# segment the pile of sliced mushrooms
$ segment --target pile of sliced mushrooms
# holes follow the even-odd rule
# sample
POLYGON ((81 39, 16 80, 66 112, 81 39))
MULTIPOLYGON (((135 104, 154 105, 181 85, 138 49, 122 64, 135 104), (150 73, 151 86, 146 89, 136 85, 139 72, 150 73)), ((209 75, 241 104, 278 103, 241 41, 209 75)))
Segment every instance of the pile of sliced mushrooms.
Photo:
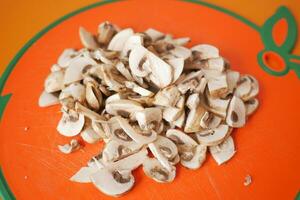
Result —
POLYGON ((117 196, 124 194, 132 188, 135 181, 132 171, 140 166, 148 177, 160 183, 172 182, 176 175, 176 164, 180 163, 184 167, 195 170, 201 167, 205 160, 208 151, 219 165, 231 159, 235 153, 233 138, 230 136, 233 129, 244 126, 248 117, 257 109, 259 103, 256 97, 259 91, 258 81, 251 75, 243 75, 231 69, 228 61, 221 57, 218 48, 208 44, 200 44, 190 48, 183 46, 190 42, 189 38, 175 38, 151 28, 143 32, 135 33, 132 28, 121 29, 108 21, 99 25, 97 35, 93 35, 84 28, 80 27, 79 34, 83 48, 79 50, 71 49, 65 49, 59 57, 57 63, 52 66, 50 75, 46 78, 43 91, 38 103, 42 107, 61 104, 62 117, 57 126, 57 130, 62 136, 71 137, 70 144, 60 145, 59 149, 64 153, 70 153, 80 148, 80 143, 73 137, 79 135, 87 143, 93 144, 100 141, 104 141, 104 148, 72 177, 72 181, 83 183, 93 183, 99 190, 108 195, 117 196))

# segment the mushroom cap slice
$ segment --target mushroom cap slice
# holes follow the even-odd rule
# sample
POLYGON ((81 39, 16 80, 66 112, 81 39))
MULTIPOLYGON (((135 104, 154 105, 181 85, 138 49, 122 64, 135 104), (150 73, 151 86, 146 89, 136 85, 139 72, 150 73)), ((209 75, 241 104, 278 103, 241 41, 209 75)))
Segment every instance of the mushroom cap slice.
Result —
POLYGON ((111 40, 107 48, 108 50, 117 51, 122 51, 126 42, 130 36, 131 36, 135 33, 134 32, 131 28, 126 28, 128 29, 124 29, 117 33, 111 40))
POLYGON ((107 21, 106 21, 102 23, 98 26, 98 31, 99 35, 98 35, 97 39, 100 44, 104 44, 104 45, 108 44, 114 35, 117 31, 114 25, 110 23, 107 21))
POLYGON ((227 70, 226 75, 227 76, 228 90, 229 92, 233 92, 234 88, 236 88, 238 82, 240 78, 240 73, 236 71, 231 70, 227 70))
POLYGON ((55 72, 51 72, 53 73, 49 74, 45 81, 44 86, 46 92, 49 93, 60 91, 64 86, 63 82, 64 80, 64 72, 62 71, 57 71, 55 72))
POLYGON ((210 152, 215 161, 220 165, 232 158, 236 151, 235 150, 234 142, 231 136, 230 136, 220 144, 215 146, 210 146, 209 149, 210 152))
POLYGON ((206 112, 206 110, 201 104, 197 106, 197 108, 190 110, 190 111, 187 117, 186 122, 184 129, 184 132, 189 133, 200 131, 204 130, 203 129, 200 125, 200 122, 206 112))
POLYGON ((177 57, 178 58, 183 58, 184 60, 188 59, 191 55, 191 50, 185 47, 181 46, 175 46, 175 48, 171 50, 170 49, 170 53, 177 57))
POLYGON ((198 93, 194 93, 190 95, 189 95, 188 99, 187 97, 186 105, 190 110, 195 109, 197 108, 200 103, 200 97, 198 93))
POLYGON ((54 105, 59 104, 59 100, 57 96, 51 93, 47 93, 46 91, 43 91, 39 98, 39 99, 38 103, 40 107, 46 107, 54 105))
POLYGON ((246 97, 242 98, 244 101, 247 101, 257 96, 259 92, 259 86, 258 82, 253 76, 249 75, 246 75, 250 78, 251 82, 251 91, 246 97))
POLYGON ((96 165, 92 165, 94 166, 83 167, 70 178, 71 181, 81 183, 90 183, 91 181, 90 176, 98 171, 99 169, 96 165))
POLYGON ((221 57, 217 57, 219 58, 214 58, 208 59, 206 64, 207 64, 208 69, 212 70, 216 70, 222 72, 225 70, 225 66, 226 66, 225 60, 221 57))
POLYGON ((62 100, 66 98, 71 97, 76 101, 83 102, 85 99, 86 92, 85 87, 81 84, 76 82, 71 84, 62 90, 59 96, 59 99, 62 100))
POLYGON ((129 69, 125 67, 124 63, 120 61, 121 62, 118 62, 115 66, 118 71, 128 80, 130 81, 134 81, 134 80, 129 70, 127 70, 129 69))
POLYGON ((173 141, 166 137, 158 135, 156 140, 153 142, 167 159, 170 161, 175 158, 175 157, 178 153, 178 151, 177 147, 173 141))
POLYGON ((99 122, 103 122, 106 121, 106 118, 103 116, 89 109, 78 102, 76 102, 75 105, 75 110, 79 113, 87 117, 93 121, 99 122))
POLYGON ((85 129, 81 132, 80 136, 81 134, 82 139, 86 142, 91 144, 95 143, 100 140, 101 140, 101 136, 95 131, 94 130, 92 127, 89 127, 85 129))
POLYGON ((72 59, 78 55, 78 51, 77 53, 74 49, 65 49, 59 57, 57 62, 59 66, 63 68, 67 68, 72 60, 72 59))
POLYGON ((182 58, 173 58, 171 59, 170 59, 167 61, 173 69, 173 82, 175 82, 180 76, 183 70, 184 66, 184 59, 182 58))
POLYGON ((153 40, 151 41, 156 41, 156 40, 161 38, 164 37, 164 34, 161 32, 152 28, 150 28, 146 30, 145 33, 153 40))
POLYGON ((201 44, 197 45, 191 48, 192 51, 195 51, 200 54, 199 56, 201 60, 203 60, 213 58, 218 58, 219 56, 219 50, 215 47, 211 45, 207 44, 201 44))
POLYGON ((177 120, 176 118, 176 120, 172 122, 172 124, 180 128, 182 128, 185 122, 185 113, 184 109, 182 113, 178 118, 177 120))
POLYGON ((133 35, 129 37, 125 43, 121 53, 122 56, 127 56, 129 51, 131 51, 134 47, 138 45, 142 45, 143 43, 143 38, 139 35, 135 34, 137 35, 133 35))
POLYGON ((101 92, 93 83, 89 82, 86 84, 86 95, 85 93, 86 100, 89 106, 93 109, 97 111, 98 110, 99 110, 102 105, 103 97, 101 92))
POLYGON ((200 126, 203 128, 208 129, 206 128, 211 129, 215 128, 219 126, 222 120, 221 118, 211 113, 207 112, 206 112, 202 118, 200 122, 200 126))
POLYGON ((74 151, 80 148, 80 144, 79 143, 76 139, 72 139, 70 142, 70 144, 60 145, 58 145, 59 150, 63 153, 66 154, 72 153, 74 151))
POLYGON ((148 146, 150 150, 154 156, 159 161, 163 167, 169 171, 172 171, 176 169, 169 161, 167 157, 165 157, 165 153, 162 152, 161 148, 154 143, 149 143, 148 146))
POLYGON ((93 35, 84 28, 82 27, 80 27, 79 30, 79 34, 81 42, 83 45, 85 47, 89 49, 94 49, 98 48, 98 45, 93 35))
POLYGON ((79 81, 83 79, 82 71, 86 66, 91 65, 96 65, 97 63, 92 58, 86 57, 79 57, 72 59, 72 61, 70 63, 68 68, 66 69, 64 77, 64 84, 68 84, 79 81))
POLYGON ((138 77, 143 77, 147 76, 150 72, 150 71, 145 69, 145 63, 147 60, 146 55, 147 57, 148 51, 148 50, 142 46, 140 45, 136 45, 131 51, 129 55, 129 66, 132 73, 134 75, 138 77))
POLYGON ((226 93, 227 93, 228 89, 227 79, 226 78, 226 74, 225 76, 224 74, 219 76, 212 78, 214 79, 209 79, 207 84, 209 92, 212 97, 219 97, 226 93))
POLYGON ((124 170, 116 171, 112 172, 109 170, 105 168, 101 169, 100 169, 95 173, 90 176, 93 183, 97 188, 98 189, 105 194, 112 196, 119 196, 125 193, 130 190, 133 186, 135 181, 133 176, 130 171, 124 170))
POLYGON ((230 134, 232 130, 229 126, 222 124, 217 127, 217 128, 209 130, 204 130, 206 131, 196 133, 196 136, 199 143, 207 146, 211 146, 220 144, 224 139, 225 138, 230 134))
POLYGON ((155 95, 153 103, 156 105, 164 106, 168 107, 171 106, 175 106, 179 99, 180 99, 181 95, 178 89, 175 85, 171 85, 171 86, 165 88, 161 90, 155 95))
POLYGON ((197 142, 188 135, 181 131, 176 129, 170 129, 166 132, 166 136, 178 145, 186 144, 187 145, 194 146, 198 145, 197 142))
POLYGON ((187 152, 181 150, 180 161, 183 166, 188 168, 191 169, 198 169, 202 165, 206 158, 206 154, 207 148, 205 145, 197 145, 196 147, 192 148, 192 152, 187 153, 187 152))
POLYGON ((161 164, 157 159, 153 158, 148 158, 144 161, 143 166, 143 170, 147 176, 153 179, 158 182, 163 183, 172 182, 174 179, 176 175, 176 170, 169 171, 161 165, 161 164))
POLYGON ((226 121, 227 124, 232 127, 241 127, 245 125, 246 121, 246 110, 244 102, 239 98, 235 96, 233 96, 230 103, 227 114, 226 121))
POLYGON ((66 136, 67 137, 71 137, 76 135, 80 133, 84 125, 85 121, 84 115, 80 114, 79 113, 78 119, 75 119, 75 120, 69 117, 71 116, 67 115, 69 114, 63 113, 62 117, 57 127, 57 131, 62 135, 66 136))
POLYGON ((114 115, 120 115, 125 117, 129 117, 130 114, 138 111, 142 111, 144 109, 142 105, 139 103, 135 101, 123 99, 119 99, 121 100, 110 101, 112 102, 106 102, 106 104, 105 108, 107 113, 114 115))
POLYGON ((116 119, 121 127, 126 133, 126 134, 136 142, 140 144, 147 144, 154 141, 157 137, 157 133, 156 132, 152 130, 150 135, 148 135, 146 136, 136 132, 134 128, 129 124, 127 120, 119 116, 116 116, 116 119))
POLYGON ((93 58, 106 64, 113 64, 113 62, 107 58, 105 57, 104 53, 101 49, 97 49, 93 51, 92 54, 93 58))
POLYGON ((150 107, 152 108, 145 108, 144 110, 135 112, 135 117, 138 122, 139 125, 141 129, 148 130, 150 129, 152 125, 155 125, 160 123, 162 119, 162 112, 160 108, 154 107, 150 107))
POLYGON ((180 117, 184 110, 180 108, 172 107, 167 107, 163 109, 163 119, 164 119, 168 122, 172 122, 177 120, 180 117))
POLYGON ((219 116, 223 119, 225 119, 227 114, 227 109, 230 103, 230 99, 226 99, 216 98, 211 97, 208 93, 208 90, 206 90, 205 97, 206 95, 206 100, 208 105, 207 109, 211 112, 219 116))
POLYGON ((155 95, 154 94, 154 93, 144 88, 133 82, 129 81, 125 81, 125 86, 130 89, 136 93, 140 94, 139 95, 147 97, 155 95))
POLYGON ((244 98, 248 96, 251 91, 251 79, 247 76, 246 75, 241 77, 237 84, 238 84, 235 90, 235 95, 240 98, 244 98))
POLYGON ((251 99, 245 102, 246 114, 248 116, 254 113, 258 107, 259 106, 259 102, 258 99, 254 98, 255 99, 251 99))

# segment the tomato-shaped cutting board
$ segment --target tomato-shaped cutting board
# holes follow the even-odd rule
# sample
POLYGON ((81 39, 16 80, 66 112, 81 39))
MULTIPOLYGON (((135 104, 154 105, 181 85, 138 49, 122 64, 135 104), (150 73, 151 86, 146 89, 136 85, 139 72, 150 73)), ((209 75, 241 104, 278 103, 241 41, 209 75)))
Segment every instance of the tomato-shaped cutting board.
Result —
POLYGON ((151 27, 178 37, 189 36, 192 40, 188 46, 200 43, 207 43, 218 47, 222 56, 230 61, 232 68, 244 74, 251 74, 258 79, 260 86, 259 100, 260 106, 256 113, 250 117, 245 127, 235 130, 233 134, 237 150, 236 154, 228 163, 218 166, 210 155, 199 170, 188 170, 182 167, 177 167, 177 176, 174 182, 167 184, 159 184, 145 176, 141 168, 134 172, 136 182, 132 191, 119 198, 125 200, 204 199, 294 199, 300 188, 300 130, 299 125, 300 121, 300 74, 299 57, 291 53, 297 34, 295 20, 287 8, 282 7, 261 26, 256 25, 246 19, 231 12, 206 3, 195 1, 149 1, 108 1, 97 3, 66 16, 47 27, 24 46, 8 67, 0 80, 1 97, 0 102, 0 162, 2 171, 0 188, 3 198, 23 200, 33 199, 54 200, 114 199, 100 192, 91 184, 80 184, 69 181, 71 176, 102 148, 102 143, 84 146, 83 150, 67 155, 58 152, 57 145, 67 143, 69 139, 57 134, 56 127, 61 115, 59 106, 44 108, 38 108, 38 98, 43 89, 43 84, 52 64, 56 63, 58 57, 65 48, 81 48, 78 33, 79 26, 83 26, 96 34, 98 23, 108 20, 123 28, 130 27, 139 32, 151 27), (244 186, 245 175, 251 175, 252 183, 248 186, 244 186))

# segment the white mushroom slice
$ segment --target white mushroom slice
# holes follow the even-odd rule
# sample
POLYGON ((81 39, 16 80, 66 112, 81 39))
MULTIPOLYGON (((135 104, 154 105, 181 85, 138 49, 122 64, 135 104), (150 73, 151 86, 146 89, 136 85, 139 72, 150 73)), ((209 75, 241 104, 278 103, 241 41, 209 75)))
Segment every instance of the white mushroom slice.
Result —
POLYGON ((85 88, 82 84, 78 83, 73 83, 71 84, 62 90, 59 96, 59 99, 62 100, 66 98, 71 97, 76 101, 83 102, 85 100, 85 96, 86 92, 85 88))
POLYGON ((150 107, 152 108, 145 108, 144 110, 135 112, 135 117, 138 122, 139 125, 141 129, 145 130, 149 130, 154 124, 154 126, 160 123, 162 119, 162 112, 160 108, 154 107, 150 107))
POLYGON ((185 60, 191 56, 191 50, 182 46, 175 46, 175 48, 171 50, 170 49, 170 53, 177 57, 178 58, 183 58, 185 60))
POLYGON ((228 107, 230 102, 230 99, 228 99, 212 98, 207 92, 206 94, 208 106, 209 106, 208 110, 219 116, 223 118, 221 119, 225 119, 226 118, 227 110, 228 107))
POLYGON ((56 64, 52 65, 52 66, 50 70, 52 72, 61 71, 62 69, 62 67, 57 64, 56 64))
POLYGON ((248 116, 254 113, 258 107, 259 106, 259 102, 258 99, 254 98, 254 99, 249 100, 245 102, 246 114, 248 116))
POLYGON ((52 72, 46 79, 44 85, 45 90, 47 93, 51 93, 59 91, 64 88, 63 80, 64 82, 64 72, 62 71, 55 71, 57 72, 52 72))
POLYGON ((106 21, 102 23, 98 26, 98 32, 99 34, 97 38, 98 42, 101 44, 107 45, 110 41, 114 35, 117 31, 115 26, 114 25, 109 23, 109 22, 106 21))
POLYGON ((158 182, 163 183, 172 182, 174 179, 176 174, 176 170, 169 171, 161 165, 161 164, 157 159, 153 158, 148 158, 144 161, 143 166, 143 170, 146 175, 151 178, 158 182))
POLYGON ((172 124, 180 128, 182 128, 184 124, 185 120, 185 112, 184 109, 182 113, 178 118, 178 119, 172 122, 172 124))
POLYGON ((121 127, 126 133, 126 134, 136 142, 140 144, 147 144, 154 141, 157 137, 157 133, 156 132, 152 130, 150 135, 148 135, 146 136, 136 132, 134 128, 129 124, 127 120, 121 117, 117 116, 116 119, 121 127))
POLYGON ((208 82, 208 88, 211 96, 214 97, 219 97, 221 96, 228 91, 228 87, 226 77, 226 75, 223 75, 216 77, 213 79, 209 79, 208 82))
POLYGON ((75 108, 76 112, 77 112, 87 117, 93 121, 99 122, 103 122, 106 121, 106 118, 103 116, 89 109, 78 102, 75 103, 75 108))
POLYGON ((165 88, 159 91, 155 96, 154 102, 153 102, 155 105, 166 106, 166 107, 171 106, 175 106, 179 99, 181 95, 177 87, 173 85, 170 86, 165 88))
POLYGON ((59 57, 57 62, 59 66, 63 68, 67 68, 69 65, 72 59, 78 55, 78 51, 77 53, 74 49, 65 49, 59 57))
POLYGON ((139 103, 131 100, 121 99, 119 100, 112 101, 110 102, 106 102, 106 104, 105 108, 107 113, 114 115, 120 115, 126 117, 127 117, 132 113, 139 111, 141 111, 144 109, 142 105, 139 103))
POLYGON ((217 57, 219 58, 212 58, 207 60, 206 63, 208 69, 212 70, 216 70, 222 72, 225 70, 226 63, 225 62, 223 58, 221 57, 217 57))
POLYGON ((72 139, 69 144, 62 145, 58 145, 58 149, 63 153, 65 154, 69 154, 75 151, 80 148, 80 144, 79 143, 76 139, 72 139))
POLYGON ((164 61, 154 54, 150 52, 148 52, 147 58, 148 58, 150 63, 151 73, 150 79, 152 82, 156 84, 156 86, 160 88, 164 88, 170 84, 173 80, 173 74, 172 67, 164 61))
POLYGON ((100 68, 102 72, 103 76, 103 80, 105 84, 106 85, 107 85, 109 89, 114 91, 119 92, 123 90, 124 88, 124 82, 126 81, 125 77, 124 77, 120 74, 118 72, 112 65, 101 65, 100 68))
POLYGON ((129 55, 129 66, 131 71, 134 75, 139 77, 143 77, 147 76, 150 72, 151 71, 144 68, 149 68, 149 61, 147 60, 147 56, 149 52, 147 49, 140 45, 136 45, 131 51, 129 55))
POLYGON ((100 169, 96 166, 89 166, 87 167, 83 167, 70 178, 71 181, 81 183, 90 183, 91 181, 90 176, 98 171, 100 169))
POLYGON ((179 38, 173 39, 172 43, 175 45, 180 45, 181 46, 185 45, 189 42, 190 42, 191 39, 188 37, 181 37, 183 38, 179 38))
POLYGON ((230 128, 226 125, 220 124, 217 128, 196 133, 196 136, 199 143, 207 146, 211 146, 220 144, 230 133, 232 129, 230 128))
POLYGON ((39 98, 39 102, 38 103, 40 107, 46 107, 54 105, 59 104, 59 100, 57 96, 56 95, 52 93, 48 93, 45 91, 43 91, 39 98))
POLYGON ((127 80, 132 81, 134 80, 130 72, 121 61, 119 62, 115 65, 116 68, 127 80))
POLYGON ((104 54, 100 49, 96 49, 96 50, 92 52, 92 54, 93 58, 106 64, 113 64, 113 62, 107 58, 106 58, 104 54))
POLYGON ((170 159, 170 163, 174 166, 180 162, 180 156, 177 154, 171 161, 170 159))
POLYGON ((194 94, 189 95, 188 99, 187 97, 186 105, 190 110, 194 109, 198 108, 197 107, 200 103, 200 97, 198 93, 194 93, 194 94))
POLYGON ((184 109, 185 103, 185 96, 183 95, 181 96, 180 96, 175 106, 178 108, 183 109, 184 109))
POLYGON ((141 87, 135 83, 130 81, 125 81, 125 86, 135 92, 141 95, 142 96, 147 96, 145 97, 153 96, 154 94, 154 93, 148 90, 143 88, 144 87, 141 87))
POLYGON ((199 93, 203 94, 204 92, 208 81, 207 80, 204 76, 203 78, 201 78, 198 85, 195 89, 194 91, 197 93, 199 93))
MULTIPOLYGON (((205 145, 197 145, 197 146, 192 148, 191 151, 186 151, 182 150, 185 148, 178 150, 181 151, 180 156, 180 161, 183 166, 188 168, 191 169, 198 169, 202 165, 206 158, 206 154, 207 148, 205 145)), ((183 147, 182 145, 181 148, 183 147)))
POLYGON ((93 83, 89 82, 86 85, 86 100, 89 106, 94 110, 98 111, 102 105, 103 97, 102 98, 102 93, 100 91, 93 83))
POLYGON ((236 87, 235 92, 234 94, 238 97, 243 99, 244 98, 249 95, 249 94, 251 91, 251 79, 247 76, 242 76, 238 82, 238 86, 236 87))
POLYGON ((80 133, 84 125, 85 119, 84 120, 84 115, 80 114, 79 113, 78 119, 69 118, 71 117, 68 114, 64 113, 63 113, 62 117, 57 127, 57 131, 62 135, 66 136, 67 137, 71 137, 76 135, 80 133))
POLYGON ((112 196, 118 196, 123 194, 130 190, 133 187, 134 183, 134 178, 130 171, 117 171, 111 172, 110 170, 103 168, 104 169, 100 169, 95 173, 91 175, 91 179, 93 183, 97 188, 98 189, 105 194, 112 196))
POLYGON ((122 96, 120 93, 116 93, 108 97, 105 101, 106 105, 108 103, 114 102, 112 101, 116 101, 124 98, 122 96))
POLYGON ((96 65, 97 63, 92 59, 88 57, 76 57, 78 58, 74 58, 70 63, 68 68, 66 69, 64 77, 64 84, 68 84, 79 81, 83 79, 82 71, 86 66, 91 65, 96 65))
POLYGON ((93 35, 84 28, 82 27, 80 27, 79 30, 79 34, 81 42, 83 46, 89 49, 94 49, 98 48, 98 45, 93 35))
POLYGON ((143 43, 143 38, 139 35, 133 35, 129 37, 125 43, 121 53, 122 56, 126 56, 128 55, 128 51, 129 53, 134 47, 138 45, 142 45, 143 43))
POLYGON ((156 41, 156 40, 161 38, 165 36, 164 35, 161 31, 160 33, 159 31, 152 28, 150 28, 146 30, 145 33, 153 40, 151 41, 156 41))
POLYGON ((155 145, 161 152, 164 156, 165 157, 170 161, 175 158, 176 155, 177 157, 178 151, 177 147, 173 141, 168 138, 163 136, 158 135, 157 140, 156 140, 153 142, 155 145))
POLYGON ((236 71, 231 70, 227 70, 226 74, 227 78, 228 90, 228 92, 232 93, 235 88, 236 88, 238 81, 240 78, 240 73, 236 71))
POLYGON ((99 141, 100 139, 101 141, 101 137, 97 132, 96 133, 92 127, 89 127, 85 129, 80 133, 82 134, 80 134, 83 140, 88 143, 93 144, 99 141))
POLYGON ((164 155, 161 150, 157 145, 153 143, 149 143, 148 146, 150 150, 154 156, 161 164, 164 168, 170 172, 176 169, 168 160, 164 155))
POLYGON ((130 28, 126 28, 128 29, 124 29, 116 34, 111 40, 107 48, 108 50, 117 51, 122 51, 122 48, 123 50, 125 44, 129 37, 133 35, 134 33, 132 29, 130 28))
POLYGON ((200 131, 202 131, 203 128, 200 125, 200 121, 203 117, 206 111, 206 110, 202 105, 198 105, 198 107, 194 109, 190 110, 190 111, 187 117, 186 122, 184 129, 184 132, 189 133, 200 131))
POLYGON ((132 76, 134 80, 135 81, 141 86, 145 88, 148 88, 149 87, 142 77, 139 77, 132 74, 132 76))
POLYGON ((173 69, 173 82, 175 82, 180 76, 183 70, 184 66, 184 59, 182 58, 172 58, 174 59, 169 59, 168 62, 173 69))
POLYGON ((107 132, 106 134, 101 123, 99 122, 92 121, 91 125, 93 130, 101 137, 99 138, 108 139, 109 136, 107 132))
POLYGON ((235 150, 234 142, 231 136, 230 136, 220 144, 215 146, 210 146, 209 149, 212 156, 216 162, 220 165, 224 163, 232 158, 236 151, 235 150))
POLYGON ((196 141, 193 140, 190 136, 179 130, 175 129, 170 129, 166 132, 166 136, 178 145, 186 144, 191 146, 195 146, 198 145, 196 141))
POLYGON ((213 58, 218 58, 219 56, 219 50, 215 47, 211 45, 207 44, 199 44, 201 45, 197 45, 191 48, 191 50, 196 52, 200 55, 198 55, 201 60, 203 60, 213 58))
POLYGON ((222 120, 223 119, 211 113, 207 112, 206 112, 202 118, 200 122, 200 126, 203 128, 208 129, 213 129, 219 126, 222 120))
POLYGON ((246 121, 246 109, 243 101, 239 98, 235 96, 233 96, 230 103, 227 114, 226 121, 227 124, 232 127, 241 127, 245 125, 246 121))
POLYGON ((163 119, 164 119, 168 122, 172 122, 178 119, 181 115, 184 110, 180 108, 172 107, 167 107, 163 109, 163 119))
POLYGON ((253 76, 247 75, 251 81, 251 91, 247 96, 242 98, 242 100, 247 101, 257 96, 257 95, 259 91, 259 86, 258 82, 253 76))

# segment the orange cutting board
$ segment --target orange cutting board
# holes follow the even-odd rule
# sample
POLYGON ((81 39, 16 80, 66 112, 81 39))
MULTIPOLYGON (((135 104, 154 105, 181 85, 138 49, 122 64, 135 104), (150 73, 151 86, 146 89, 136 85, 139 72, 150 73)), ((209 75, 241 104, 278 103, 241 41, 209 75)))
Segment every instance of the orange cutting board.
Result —
MULTIPOLYGON (((38 108, 38 98, 43 89, 43 83, 49 72, 52 64, 56 63, 58 57, 63 50, 70 47, 81 48, 78 33, 79 26, 83 26, 92 32, 96 33, 98 24, 106 20, 113 22, 123 28, 132 27, 137 31, 142 31, 151 27, 167 33, 171 33, 176 37, 189 36, 192 40, 188 47, 200 43, 206 43, 214 45, 220 49, 221 55, 230 61, 232 68, 244 74, 250 74, 256 77, 260 84, 260 92, 258 98, 260 102, 260 106, 256 113, 250 117, 245 127, 238 129, 233 132, 237 153, 228 163, 218 166, 209 154, 203 166, 197 170, 190 170, 177 166, 177 176, 174 182, 166 184, 159 184, 145 176, 141 168, 133 172, 136 180, 134 188, 120 199, 136 200, 191 199, 293 199, 296 195, 300 188, 300 161, 299 150, 300 130, 298 126, 300 118, 299 101, 300 81, 297 77, 295 70, 291 70, 283 76, 273 76, 258 63, 259 52, 267 48, 261 37, 261 27, 254 24, 249 21, 226 10, 203 3, 180 1, 140 1, 134 0, 127 1, 98 3, 67 16, 53 24, 35 37, 17 56, 9 68, 13 70, 5 83, 2 95, 12 93, 3 113, 0 125, 0 162, 6 181, 15 197, 19 200, 37 199, 50 200, 56 200, 113 199, 98 191, 92 184, 81 184, 72 182, 68 179, 93 156, 101 150, 102 143, 92 145, 86 144, 82 150, 69 155, 64 155, 58 151, 57 145, 67 143, 69 139, 57 134, 56 127, 61 115, 59 106, 44 108, 38 108), (252 178, 252 183, 248 186, 244 186, 244 177, 249 174, 252 178)), ((274 59, 277 65, 285 65, 283 59, 270 53, 270 60, 274 59)), ((283 24, 278 32, 274 34, 279 39, 287 35, 282 30, 286 24, 283 24)), ((266 59, 264 65, 271 64, 266 59)))

